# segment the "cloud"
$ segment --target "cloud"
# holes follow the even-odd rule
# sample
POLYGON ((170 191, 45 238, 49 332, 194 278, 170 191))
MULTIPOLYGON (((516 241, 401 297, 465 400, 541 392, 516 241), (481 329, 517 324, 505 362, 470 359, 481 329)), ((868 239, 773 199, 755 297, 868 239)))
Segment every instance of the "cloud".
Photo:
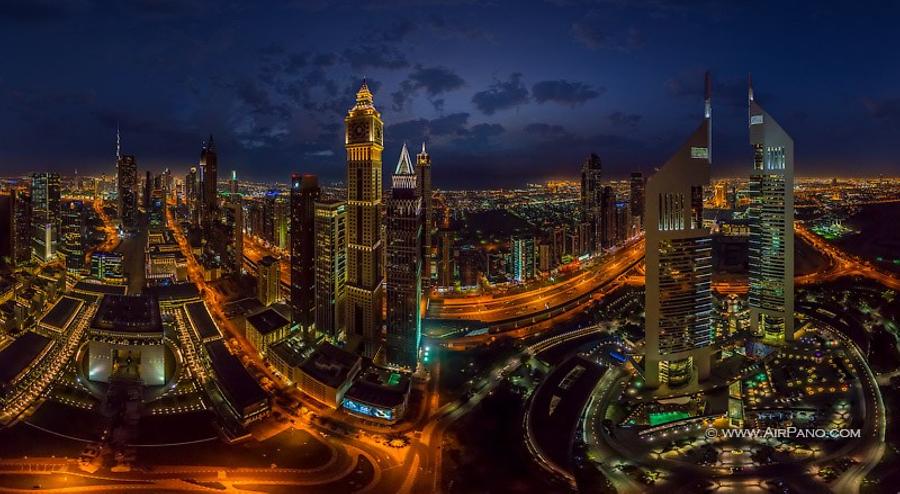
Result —
POLYGON ((380 44, 365 48, 358 47, 345 49, 342 53, 342 59, 347 63, 355 70, 370 68, 399 69, 408 67, 409 63, 405 56, 396 48, 384 44, 380 44))
POLYGON ((492 115, 498 111, 518 106, 529 101, 529 96, 528 89, 523 85, 521 73, 514 73, 509 76, 508 80, 504 81, 497 80, 486 90, 475 93, 472 98, 472 101, 481 112, 487 115, 492 115))
POLYGON ((537 103, 554 102, 574 107, 598 96, 606 91, 604 87, 595 89, 585 83, 562 80, 550 80, 536 83, 532 88, 532 94, 537 103))
POLYGON ((863 101, 871 117, 881 124, 891 129, 900 129, 900 98, 893 98, 880 101, 870 100, 863 101))
POLYGON ((402 110, 406 103, 420 90, 424 90, 437 111, 443 110, 443 99, 434 99, 439 95, 462 87, 466 83, 463 79, 450 69, 442 66, 427 67, 417 64, 414 69, 400 85, 398 91, 392 93, 392 97, 394 109, 398 111, 402 110))
POLYGON ((610 114, 608 117, 613 125, 617 127, 622 127, 633 128, 637 126, 643 117, 638 114, 630 114, 617 111, 610 114))
POLYGON ((539 122, 526 125, 523 129, 524 132, 535 137, 542 139, 555 139, 572 137, 573 135, 567 131, 563 126, 556 124, 551 124, 539 122))
POLYGON ((431 135, 448 135, 465 133, 465 127, 468 123, 469 113, 462 112, 452 114, 434 119, 430 121, 429 127, 431 135))
POLYGON ((644 40, 641 32, 632 26, 622 32, 616 27, 608 27, 611 23, 609 18, 595 11, 584 16, 572 24, 571 31, 574 38, 586 47, 593 50, 609 49, 629 52, 643 46, 644 40))

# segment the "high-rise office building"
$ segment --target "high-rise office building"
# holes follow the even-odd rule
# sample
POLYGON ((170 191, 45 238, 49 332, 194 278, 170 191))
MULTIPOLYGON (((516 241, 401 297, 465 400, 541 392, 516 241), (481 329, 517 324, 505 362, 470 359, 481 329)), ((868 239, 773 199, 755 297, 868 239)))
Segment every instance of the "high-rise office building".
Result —
POLYGON ((383 126, 380 114, 374 106, 372 94, 364 80, 356 96, 356 102, 345 117, 347 166, 348 250, 347 313, 346 325, 348 337, 362 340, 362 353, 373 358, 379 350, 383 323, 383 246, 381 236, 383 126))
POLYGON ((259 302, 265 306, 269 306, 280 300, 280 264, 278 260, 271 256, 265 256, 258 262, 257 297, 259 302))
POLYGON ((407 148, 404 143, 392 180, 391 194, 387 202, 387 272, 386 285, 387 307, 387 346, 386 359, 389 364, 411 369, 416 367, 421 336, 422 255, 423 217, 423 200, 419 195, 418 174, 411 164, 407 148))
POLYGON ((65 257, 67 270, 73 272, 79 272, 85 269, 85 237, 86 231, 84 206, 82 201, 70 201, 63 207, 60 243, 60 250, 65 257))
POLYGON ((192 224, 196 226, 199 221, 199 203, 198 205, 199 194, 198 171, 196 167, 191 167, 185 178, 184 189, 185 201, 187 204, 190 214, 192 224))
POLYGON ((130 229, 136 227, 138 198, 137 193, 137 169, 135 157, 132 155, 119 155, 117 163, 117 212, 123 229, 130 229))
MULTIPOLYGON (((592 153, 583 164, 581 172, 581 226, 586 229, 587 245, 582 246, 587 253, 599 253, 602 247, 601 234, 602 225, 601 214, 601 199, 602 187, 601 182, 602 164, 599 157, 592 153)), ((579 255, 585 253, 580 251, 579 255)))
POLYGON ((33 253, 41 261, 48 261, 56 255, 58 238, 61 224, 60 218, 61 208, 61 192, 59 175, 55 173, 34 173, 32 177, 31 193, 33 240, 33 253))
POLYGON ((641 228, 643 224, 645 197, 645 180, 641 172, 631 172, 629 187, 630 189, 630 195, 629 199, 630 211, 631 216, 637 220, 637 223, 641 228))
POLYGON ((293 322, 306 334, 311 330, 315 322, 315 202, 319 199, 320 191, 316 175, 307 175, 293 174, 291 181, 290 197, 291 217, 291 246, 290 301, 293 322))
POLYGON ((793 175, 794 147, 793 140, 771 116, 763 110, 754 98, 751 85, 749 92, 749 125, 750 141, 753 151, 753 162, 749 180, 750 202, 748 210, 750 222, 749 251, 749 305, 752 331, 770 341, 793 340, 794 326, 794 250, 793 219, 793 175))
POLYGON ((10 267, 16 268, 26 264, 31 260, 33 239, 31 197, 28 187, 18 186, 10 189, 8 193, 0 194, 0 255, 10 267))
POLYGON ((616 240, 617 225, 616 196, 615 192, 611 186, 605 186, 601 188, 600 199, 600 217, 599 244, 602 249, 609 249, 615 246, 616 240))
POLYGON ((315 314, 316 331, 335 340, 342 339, 345 327, 347 267, 347 251, 346 247, 347 235, 347 206, 345 201, 328 200, 315 202, 315 297, 316 301, 315 314))
POLYGON ((511 272, 513 280, 521 283, 529 280, 535 277, 536 269, 535 242, 533 236, 519 236, 511 239, 511 272))
POLYGON ((431 285, 435 270, 435 266, 432 246, 434 231, 434 222, 432 204, 433 200, 432 183, 431 159, 426 150, 426 146, 423 141, 421 151, 417 156, 416 165, 418 196, 422 199, 423 219, 423 240, 422 244, 423 270, 423 292, 427 293, 431 285))
POLYGON ((709 184, 711 159, 711 84, 707 73, 706 82, 705 115, 701 124, 677 152, 648 180, 646 188, 646 276, 645 309, 646 313, 645 374, 647 385, 654 388, 666 383, 671 388, 688 385, 695 376, 702 381, 709 377, 712 349, 711 237, 702 221, 703 187, 709 184))
POLYGON ((209 140, 202 144, 199 165, 199 185, 198 189, 199 211, 199 218, 200 224, 204 229, 208 229, 211 223, 215 221, 216 209, 218 208, 217 161, 217 155, 212 135, 210 135, 209 140))
POLYGON ((279 194, 274 203, 274 244, 278 249, 289 249, 289 238, 290 212, 289 203, 285 195, 279 194))
POLYGON ((145 179, 143 185, 142 205, 145 211, 149 211, 150 207, 151 196, 155 186, 153 178, 150 171, 146 169, 145 175, 145 179))

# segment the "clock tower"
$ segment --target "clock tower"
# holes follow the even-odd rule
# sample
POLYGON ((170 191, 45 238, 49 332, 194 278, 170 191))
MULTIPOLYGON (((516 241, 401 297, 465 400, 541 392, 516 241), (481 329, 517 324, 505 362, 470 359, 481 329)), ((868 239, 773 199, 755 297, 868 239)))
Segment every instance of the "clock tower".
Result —
POLYGON ((362 341, 362 354, 374 358, 381 346, 384 289, 383 274, 383 246, 381 238, 383 124, 380 114, 373 105, 373 96, 364 80, 356 96, 356 103, 349 111, 345 121, 345 146, 347 154, 347 279, 346 328, 348 339, 362 341))

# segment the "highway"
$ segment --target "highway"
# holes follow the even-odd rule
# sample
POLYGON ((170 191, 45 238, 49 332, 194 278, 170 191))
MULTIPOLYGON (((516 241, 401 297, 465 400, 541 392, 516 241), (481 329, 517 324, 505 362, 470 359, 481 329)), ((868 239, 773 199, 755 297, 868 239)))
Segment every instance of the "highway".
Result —
POLYGON ((829 281, 846 276, 860 276, 871 279, 883 285, 896 291, 900 290, 900 277, 879 269, 870 262, 846 252, 828 242, 809 230, 802 223, 795 223, 795 232, 802 239, 807 242, 820 252, 829 258, 829 268, 821 272, 813 273, 795 278, 795 282, 799 285, 814 284, 829 281))
POLYGON ((487 296, 456 298, 433 297, 426 317, 433 319, 476 320, 488 323, 520 318, 529 318, 550 309, 564 305, 590 293, 629 270, 644 257, 644 240, 639 239, 617 251, 596 265, 560 282, 525 292, 502 296, 487 296))

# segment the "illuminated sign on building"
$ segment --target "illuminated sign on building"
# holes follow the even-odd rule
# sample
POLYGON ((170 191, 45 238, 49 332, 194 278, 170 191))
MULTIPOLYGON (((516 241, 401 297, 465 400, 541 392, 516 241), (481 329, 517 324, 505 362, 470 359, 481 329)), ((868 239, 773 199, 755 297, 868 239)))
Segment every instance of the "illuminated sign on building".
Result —
POLYGON ((392 420, 394 415, 393 410, 384 408, 377 407, 358 402, 348 399, 344 399, 341 406, 351 412, 389 421, 392 420))
POLYGON ((709 159, 709 151, 707 147, 691 147, 691 158, 702 159, 709 159))
POLYGON ((751 115, 750 120, 750 125, 754 125, 763 124, 764 120, 763 119, 763 115, 759 114, 761 115, 751 115))

